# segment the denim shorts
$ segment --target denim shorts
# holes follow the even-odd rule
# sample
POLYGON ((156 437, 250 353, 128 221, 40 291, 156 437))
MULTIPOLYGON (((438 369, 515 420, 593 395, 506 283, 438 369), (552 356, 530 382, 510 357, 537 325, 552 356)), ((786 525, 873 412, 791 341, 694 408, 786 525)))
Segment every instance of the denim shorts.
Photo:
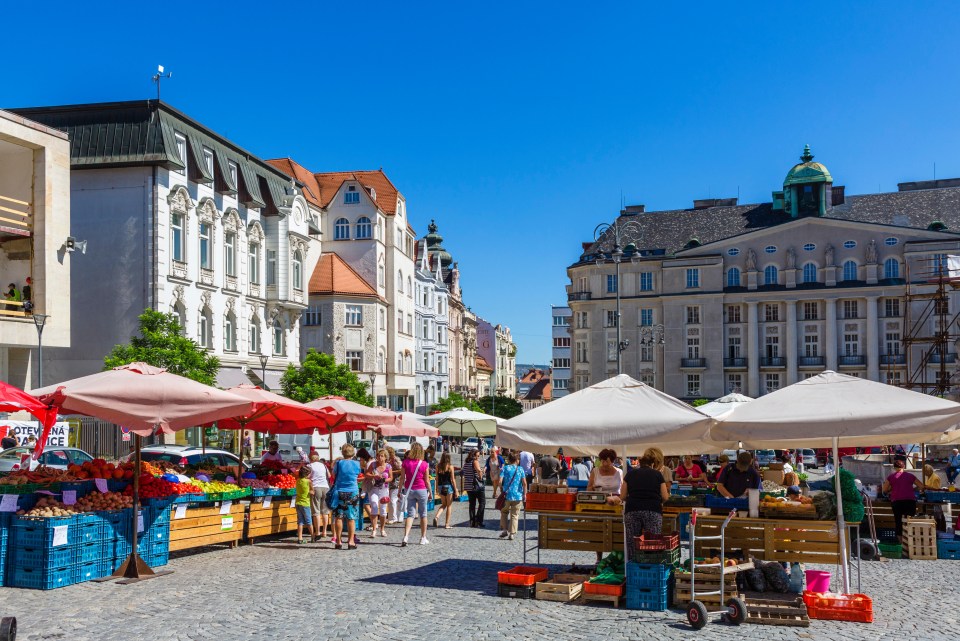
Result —
POLYGON ((407 497, 406 504, 406 514, 407 518, 413 518, 417 516, 422 519, 426 518, 427 514, 427 489, 410 490, 407 497))
POLYGON ((310 526, 312 523, 312 512, 310 506, 296 506, 297 518, 297 525, 310 526))

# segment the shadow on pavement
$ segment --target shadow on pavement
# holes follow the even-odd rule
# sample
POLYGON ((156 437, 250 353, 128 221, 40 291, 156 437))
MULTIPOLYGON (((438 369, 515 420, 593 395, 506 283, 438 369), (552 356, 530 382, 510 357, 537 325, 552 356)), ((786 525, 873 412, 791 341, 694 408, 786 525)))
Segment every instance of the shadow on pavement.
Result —
POLYGON ((431 587, 489 594, 496 594, 496 572, 507 570, 517 564, 471 559, 447 559, 438 562, 398 572, 360 579, 357 581, 403 586, 431 587))

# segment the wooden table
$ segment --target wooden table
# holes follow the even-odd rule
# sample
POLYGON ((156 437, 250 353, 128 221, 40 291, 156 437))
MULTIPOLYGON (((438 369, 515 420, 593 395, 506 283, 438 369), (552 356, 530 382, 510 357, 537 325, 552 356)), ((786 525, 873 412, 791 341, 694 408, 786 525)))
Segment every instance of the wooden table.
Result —
POLYGON ((249 506, 247 527, 245 538, 252 544, 256 538, 297 530, 297 516, 295 507, 291 507, 292 497, 271 497, 271 505, 265 508, 263 498, 253 499, 249 506))
POLYGON ((245 515, 247 506, 238 501, 232 501, 228 513, 222 513, 222 502, 188 507, 183 518, 176 518, 177 505, 171 506, 170 551, 189 549, 210 545, 228 543, 234 546, 243 538, 245 515))
MULTIPOLYGON (((832 565, 840 563, 839 537, 836 521, 753 518, 736 516, 726 528, 724 544, 727 554, 742 554, 744 558, 754 557, 766 561, 813 563, 832 565)), ((697 516, 697 537, 719 535, 720 527, 725 517, 715 516, 697 516)), ((698 541, 696 556, 715 556, 708 551, 718 549, 718 541, 698 541)), ((849 550, 849 530, 845 533, 849 550)))
MULTIPOLYGON (((624 534, 622 514, 563 511, 557 512, 537 512, 538 522, 538 533, 537 554, 539 563, 539 551, 543 549, 598 552, 623 551, 624 534)), ((524 549, 524 559, 526 559, 527 548, 525 544, 524 549)))

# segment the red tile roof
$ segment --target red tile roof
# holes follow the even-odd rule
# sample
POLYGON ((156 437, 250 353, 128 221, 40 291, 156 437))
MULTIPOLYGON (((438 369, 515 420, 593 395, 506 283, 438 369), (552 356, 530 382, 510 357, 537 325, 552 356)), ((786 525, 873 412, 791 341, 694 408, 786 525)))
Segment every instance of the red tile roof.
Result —
POLYGON ((544 377, 537 381, 524 397, 524 400, 539 400, 548 401, 552 399, 552 388, 551 379, 548 377, 544 377))
POLYGON ((331 294, 379 298, 375 289, 347 263, 335 253, 323 253, 320 258, 309 281, 309 294, 331 294))
POLYGON ((536 383, 542 379, 547 375, 545 371, 540 369, 530 369, 523 376, 518 383, 536 383))
POLYGON ((290 158, 282 158, 265 161, 271 165, 302 182, 305 186, 304 194, 308 201, 319 207, 325 207, 329 205, 345 181, 352 180, 359 182, 366 189, 373 188, 376 194, 376 203, 385 214, 392 215, 396 214, 398 196, 403 197, 382 169, 338 172, 325 172, 313 174, 290 158))
POLYGON ((493 367, 489 365, 483 356, 477 355, 476 360, 476 366, 478 370, 482 370, 492 372, 494 371, 493 367))
MULTIPOLYGON (((302 166, 290 158, 283 158, 265 161, 269 164, 304 184, 304 191, 303 195, 308 202, 318 207, 324 207, 324 200, 320 185, 315 176, 302 166)), ((333 197, 332 193, 327 199, 327 203, 333 197)))

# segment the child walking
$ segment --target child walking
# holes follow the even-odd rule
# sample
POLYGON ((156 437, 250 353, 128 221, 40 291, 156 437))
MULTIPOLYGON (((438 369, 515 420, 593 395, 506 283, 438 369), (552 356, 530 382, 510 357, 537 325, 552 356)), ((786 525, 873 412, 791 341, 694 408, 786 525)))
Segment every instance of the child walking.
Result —
POLYGON ((303 466, 299 472, 299 477, 296 487, 296 491, 297 533, 298 543, 302 544, 306 543, 303 534, 304 530, 304 526, 308 527, 311 536, 311 540, 314 541, 316 536, 313 525, 311 506, 311 498, 314 493, 313 485, 310 478, 311 470, 309 466, 303 466))

